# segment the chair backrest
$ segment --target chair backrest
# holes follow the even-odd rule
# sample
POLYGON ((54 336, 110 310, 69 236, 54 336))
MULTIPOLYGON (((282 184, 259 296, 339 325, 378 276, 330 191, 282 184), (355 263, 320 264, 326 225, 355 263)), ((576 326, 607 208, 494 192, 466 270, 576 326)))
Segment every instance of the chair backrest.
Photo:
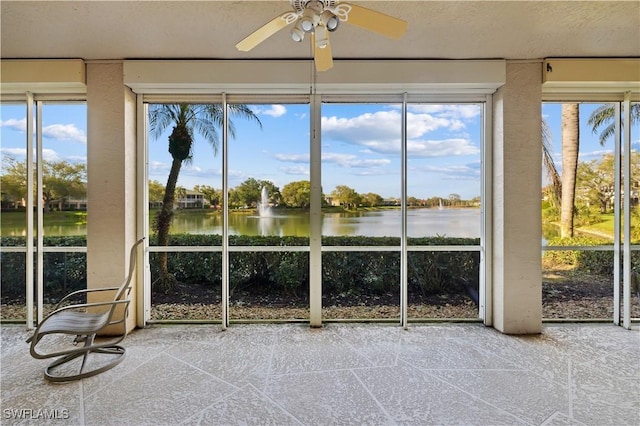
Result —
POLYGON ((124 280, 117 291, 115 299, 116 301, 125 299, 127 297, 128 293, 135 270, 136 263, 137 257, 137 249, 140 244, 144 241, 145 237, 142 237, 134 244, 130 250, 129 269, 127 277, 124 280))

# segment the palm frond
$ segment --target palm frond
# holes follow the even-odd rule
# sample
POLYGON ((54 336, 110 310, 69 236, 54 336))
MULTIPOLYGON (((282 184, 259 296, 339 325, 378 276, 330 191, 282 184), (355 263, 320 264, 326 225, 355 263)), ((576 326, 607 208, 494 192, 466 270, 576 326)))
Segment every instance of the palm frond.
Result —
POLYGON ((543 165, 551 181, 553 189, 553 195, 557 204, 558 204, 561 196, 561 178, 553 159, 552 140, 552 135, 551 130, 547 122, 543 118, 541 127, 542 138, 543 165))

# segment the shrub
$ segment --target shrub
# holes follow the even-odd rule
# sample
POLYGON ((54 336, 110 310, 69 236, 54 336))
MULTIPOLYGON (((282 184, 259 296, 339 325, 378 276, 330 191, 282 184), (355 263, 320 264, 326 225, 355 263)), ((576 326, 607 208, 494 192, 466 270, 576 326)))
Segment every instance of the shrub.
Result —
MULTIPOLYGON (((229 236, 231 250, 229 255, 230 271, 229 281, 231 295, 251 290, 252 294, 264 294, 299 297, 309 294, 309 253, 284 251, 234 251, 232 247, 243 246, 255 247, 264 246, 307 246, 310 240, 306 237, 248 236, 229 236)), ((323 294, 362 294, 377 295, 398 291, 400 279, 400 253, 395 251, 355 251, 343 252, 326 250, 322 254, 323 294)), ((474 251, 450 252, 409 252, 408 261, 408 278, 410 290, 424 294, 463 292, 467 282, 477 290, 479 281, 479 253, 474 251)), ((168 256, 169 270, 181 284, 219 287, 222 282, 221 235, 186 235, 171 235, 169 244, 173 246, 214 246, 219 251, 205 252, 170 252, 168 256)), ((86 253, 45 253, 45 291, 48 298, 57 298, 71 291, 86 287, 86 253)), ((25 253, 3 252, 2 257, 2 299, 25 299, 25 253)), ((400 239, 392 237, 323 237, 324 246, 400 246, 400 239)), ((478 239, 436 237, 430 238, 409 239, 411 245, 479 245, 478 239)), ((45 237, 45 246, 86 246, 85 237, 45 237)), ((161 273, 156 252, 149 255, 152 284, 161 273)), ((2 238, 2 246, 24 246, 24 238, 2 238)), ((157 243, 154 236, 149 241, 151 247, 157 243)))

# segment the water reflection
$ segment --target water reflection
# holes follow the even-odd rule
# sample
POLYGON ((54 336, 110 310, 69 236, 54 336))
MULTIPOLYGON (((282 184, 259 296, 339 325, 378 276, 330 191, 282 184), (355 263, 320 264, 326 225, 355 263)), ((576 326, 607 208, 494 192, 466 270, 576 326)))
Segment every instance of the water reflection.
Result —
MULTIPOLYGON (((434 209, 412 209, 407 212, 407 231, 409 237, 438 236, 476 238, 480 236, 480 209, 434 209)), ((379 211, 335 212, 324 213, 322 217, 322 236, 346 236, 401 237, 401 210, 383 210, 379 211)), ((309 237, 310 233, 310 223, 308 211, 273 210, 271 216, 261 217, 254 213, 235 212, 229 213, 229 235, 291 236, 309 237)), ((219 211, 177 211, 170 232, 174 234, 222 234, 222 215, 219 211)), ((57 235, 86 235, 86 224, 69 223, 69 225, 58 224, 50 226, 45 225, 44 233, 48 236, 57 235)), ((8 229, 3 226, 3 235, 22 235, 25 227, 8 229)))

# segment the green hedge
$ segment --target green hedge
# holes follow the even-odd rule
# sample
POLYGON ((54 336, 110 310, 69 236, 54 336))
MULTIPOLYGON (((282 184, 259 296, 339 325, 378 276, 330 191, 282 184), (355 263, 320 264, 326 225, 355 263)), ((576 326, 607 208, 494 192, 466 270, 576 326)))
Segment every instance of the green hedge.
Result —
MULTIPOLYGON (((310 240, 306 237, 248 236, 229 236, 230 290, 231 294, 249 291, 253 294, 264 294, 301 297, 309 294, 309 252, 287 252, 233 251, 233 246, 308 246, 310 240)), ((361 251, 347 252, 323 251, 322 256, 323 293, 327 295, 350 294, 367 294, 372 295, 397 292, 400 275, 400 252, 391 251, 361 251)), ((471 288, 477 291, 479 280, 479 253, 475 251, 451 252, 410 252, 408 258, 408 277, 410 293, 426 295, 464 292, 471 288)), ((167 266, 178 282, 189 285, 205 285, 219 288, 221 284, 222 258, 221 252, 169 252, 167 266)), ((86 288, 86 253, 45 253, 45 295, 54 299, 75 289, 86 288)), ((24 298, 25 279, 24 275, 25 253, 2 253, 2 301, 24 298)), ((323 246, 400 246, 400 239, 388 237, 323 237, 323 246)), ((221 235, 171 235, 170 246, 221 246, 221 235)), ((436 237, 432 238, 409 239, 410 245, 479 245, 478 239, 436 237)), ((45 237, 45 246, 86 246, 85 237, 45 237)), ((151 252, 150 257, 151 280, 153 284, 160 275, 158 258, 160 254, 151 252)), ((2 238, 2 246, 24 246, 25 238, 2 238)), ((156 245, 155 237, 150 237, 150 246, 156 245)))
MULTIPOLYGON (((613 275, 614 257, 613 251, 595 251, 573 250, 550 250, 544 252, 543 259, 549 264, 563 265, 570 266, 585 272, 602 275, 613 275)), ((610 242, 599 239, 587 237, 561 238, 548 239, 547 245, 552 246, 591 246, 610 245, 610 242)), ((640 266, 640 251, 631 252, 632 267, 636 267, 640 266)))
MULTIPOLYGON (((44 277, 44 301, 57 300, 62 296, 78 289, 86 288, 86 253, 58 252, 54 253, 44 253, 43 257, 44 263, 43 267, 44 277)), ((25 269, 26 253, 2 252, 0 256, 0 266, 2 301, 7 302, 18 301, 23 302, 25 297, 25 269)), ((72 236, 70 237, 44 237, 44 246, 69 247, 85 247, 87 238, 83 236, 72 236)), ((0 242, 3 247, 26 246, 26 239, 22 237, 1 237, 0 242)), ((35 264, 34 266, 34 278, 36 275, 35 264)), ((34 285, 34 294, 36 294, 34 285)))

